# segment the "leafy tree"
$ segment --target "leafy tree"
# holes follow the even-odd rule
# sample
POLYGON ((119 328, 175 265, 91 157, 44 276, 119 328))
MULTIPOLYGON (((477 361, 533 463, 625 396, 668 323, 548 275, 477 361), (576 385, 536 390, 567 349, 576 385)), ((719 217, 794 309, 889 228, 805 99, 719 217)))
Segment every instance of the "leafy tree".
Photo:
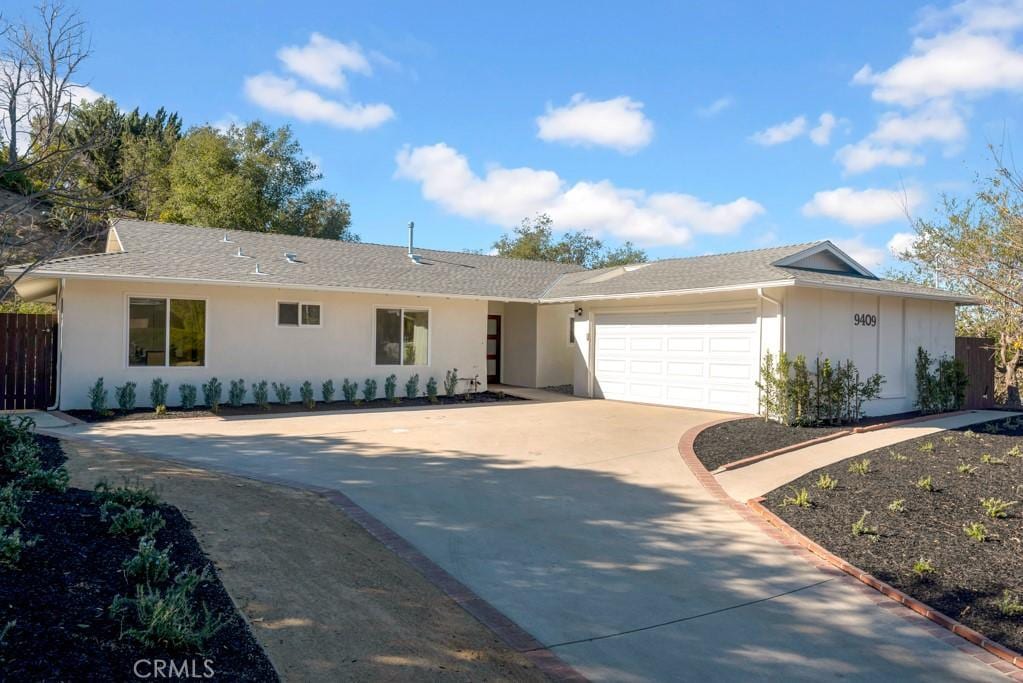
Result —
POLYGON ((559 240, 555 240, 553 234, 553 221, 548 214, 539 214, 531 220, 525 218, 519 228, 514 229, 513 234, 505 234, 494 243, 493 247, 497 254, 504 257, 565 263, 572 263, 589 268, 599 268, 647 261, 647 255, 628 241, 616 249, 606 249, 601 241, 580 231, 567 233, 559 240))
POLYGON ((156 218, 168 200, 170 193, 170 180, 169 169, 172 152, 182 136, 182 123, 177 113, 168 113, 162 106, 156 113, 140 115, 137 108, 124 117, 120 161, 122 177, 132 180, 127 196, 126 206, 147 221, 156 218))

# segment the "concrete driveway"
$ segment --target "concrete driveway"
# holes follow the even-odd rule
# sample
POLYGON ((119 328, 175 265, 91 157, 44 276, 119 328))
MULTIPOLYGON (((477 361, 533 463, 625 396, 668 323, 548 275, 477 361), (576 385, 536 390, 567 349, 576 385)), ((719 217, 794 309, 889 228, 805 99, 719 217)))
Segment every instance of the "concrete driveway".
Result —
POLYGON ((101 443, 255 477, 273 476, 341 490, 594 681, 713 680, 998 680, 996 672, 889 610, 878 608, 847 581, 818 572, 705 493, 679 458, 676 445, 682 432, 719 414, 600 401, 562 400, 476 406, 248 419, 196 419, 81 426, 66 429, 101 443))

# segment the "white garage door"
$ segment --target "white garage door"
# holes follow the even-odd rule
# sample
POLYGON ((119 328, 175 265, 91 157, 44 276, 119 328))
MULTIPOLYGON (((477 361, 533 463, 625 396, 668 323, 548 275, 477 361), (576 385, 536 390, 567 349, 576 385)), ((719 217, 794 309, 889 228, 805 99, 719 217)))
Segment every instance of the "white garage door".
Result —
POLYGON ((757 412, 757 392, 755 383, 758 365, 757 322, 755 309, 745 309, 667 313, 621 314, 598 315, 596 319, 595 388, 597 395, 609 399, 750 413, 757 412))

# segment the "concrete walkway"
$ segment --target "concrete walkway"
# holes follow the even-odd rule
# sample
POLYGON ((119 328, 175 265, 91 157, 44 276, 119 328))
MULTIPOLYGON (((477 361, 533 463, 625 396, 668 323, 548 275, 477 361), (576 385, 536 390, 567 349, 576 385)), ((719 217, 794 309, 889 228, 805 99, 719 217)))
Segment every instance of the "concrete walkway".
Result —
POLYGON ((684 465, 676 447, 682 433, 721 414, 560 397, 555 402, 527 401, 473 406, 228 419, 178 419, 64 427, 51 432, 255 478, 274 477, 339 489, 584 674, 594 681, 817 681, 827 678, 861 681, 1003 680, 997 672, 891 610, 878 608, 862 586, 847 577, 822 573, 711 496, 684 465))
POLYGON ((16 419, 20 417, 29 417, 35 421, 36 429, 59 429, 70 425, 70 422, 53 413, 40 410, 5 410, 0 412, 0 417, 12 417, 16 419))
POLYGON ((763 495, 816 469, 880 448, 888 447, 907 440, 943 431, 1000 418, 1011 417, 1020 413, 1000 411, 974 411, 965 414, 935 419, 904 426, 851 435, 784 454, 743 467, 715 475, 716 479, 730 496, 741 502, 763 495))

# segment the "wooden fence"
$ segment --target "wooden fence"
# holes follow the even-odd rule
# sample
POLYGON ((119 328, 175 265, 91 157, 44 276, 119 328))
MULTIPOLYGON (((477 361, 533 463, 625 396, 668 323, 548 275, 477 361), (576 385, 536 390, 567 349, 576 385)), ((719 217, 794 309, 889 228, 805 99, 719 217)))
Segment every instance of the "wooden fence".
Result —
POLYGON ((986 409, 994 406, 994 372, 995 368, 994 357, 994 340, 980 337, 956 337, 955 342, 955 357, 964 364, 969 382, 967 387, 964 409, 986 409))
POLYGON ((0 400, 0 409, 43 409, 53 404, 56 393, 57 323, 56 315, 0 313, 0 400))

